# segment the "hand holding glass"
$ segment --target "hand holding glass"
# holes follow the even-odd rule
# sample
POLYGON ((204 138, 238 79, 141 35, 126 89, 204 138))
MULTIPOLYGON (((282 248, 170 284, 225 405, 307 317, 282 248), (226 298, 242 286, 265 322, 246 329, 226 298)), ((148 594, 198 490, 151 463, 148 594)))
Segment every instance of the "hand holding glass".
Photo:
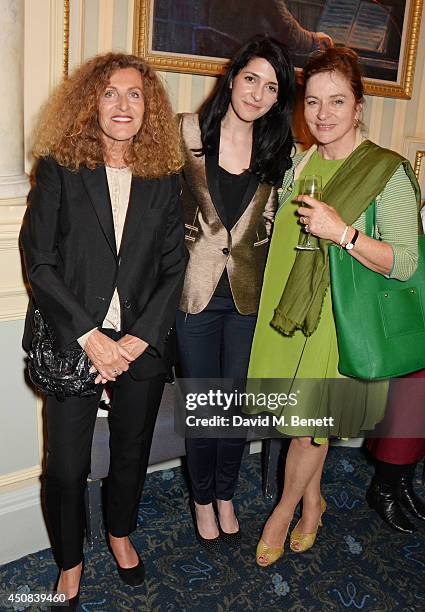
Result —
MULTIPOLYGON (((322 177, 319 175, 305 175, 305 176, 301 184, 300 195, 307 195, 316 199, 321 200, 322 194, 322 177)), ((318 242, 316 237, 312 237, 310 233, 305 227, 304 229, 306 233, 306 238, 299 243, 296 247, 296 249, 310 251, 319 250, 318 242)), ((308 205, 304 201, 303 206, 308 208, 308 205)))

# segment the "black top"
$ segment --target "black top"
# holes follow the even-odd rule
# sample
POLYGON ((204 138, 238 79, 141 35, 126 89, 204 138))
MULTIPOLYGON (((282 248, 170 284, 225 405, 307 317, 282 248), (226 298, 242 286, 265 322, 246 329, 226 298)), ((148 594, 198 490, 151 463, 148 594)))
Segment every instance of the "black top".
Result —
MULTIPOLYGON (((218 166, 218 177, 220 193, 225 213, 225 218, 221 220, 229 232, 234 224, 238 214, 242 201, 247 189, 250 177, 250 173, 247 171, 237 175, 229 172, 220 166, 218 166)), ((227 297, 232 297, 229 281, 226 269, 225 269, 214 292, 214 296, 227 297)))
POLYGON ((243 198, 247 188, 250 176, 249 172, 247 171, 237 175, 229 172, 220 166, 219 167, 219 186, 226 217, 223 221, 227 230, 230 231, 233 226, 243 198))

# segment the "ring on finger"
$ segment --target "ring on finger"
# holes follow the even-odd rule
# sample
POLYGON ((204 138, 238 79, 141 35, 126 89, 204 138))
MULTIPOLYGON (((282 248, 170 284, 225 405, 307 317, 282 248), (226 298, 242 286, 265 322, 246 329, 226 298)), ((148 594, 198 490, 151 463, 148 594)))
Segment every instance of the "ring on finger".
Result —
POLYGON ((308 232, 309 230, 309 224, 306 224, 305 227, 305 231, 308 232))

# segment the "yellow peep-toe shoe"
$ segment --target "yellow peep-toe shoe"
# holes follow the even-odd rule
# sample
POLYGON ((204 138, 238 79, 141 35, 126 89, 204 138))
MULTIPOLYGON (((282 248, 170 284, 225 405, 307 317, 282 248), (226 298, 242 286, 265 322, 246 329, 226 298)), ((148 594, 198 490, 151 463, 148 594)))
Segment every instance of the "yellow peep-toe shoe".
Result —
POLYGON ((262 567, 266 567, 274 563, 283 555, 284 549, 284 545, 277 548, 273 548, 267 545, 261 537, 257 545, 256 554, 256 561, 258 565, 262 567), (260 561, 260 557, 266 558, 266 562, 260 561))
POLYGON ((326 502, 322 496, 321 499, 321 512, 317 527, 315 531, 311 533, 302 533, 297 529, 301 519, 297 522, 295 527, 292 531, 290 537, 290 547, 293 552, 298 553, 304 552, 311 548, 314 544, 316 539, 318 528, 322 526, 322 516, 326 509, 326 502))

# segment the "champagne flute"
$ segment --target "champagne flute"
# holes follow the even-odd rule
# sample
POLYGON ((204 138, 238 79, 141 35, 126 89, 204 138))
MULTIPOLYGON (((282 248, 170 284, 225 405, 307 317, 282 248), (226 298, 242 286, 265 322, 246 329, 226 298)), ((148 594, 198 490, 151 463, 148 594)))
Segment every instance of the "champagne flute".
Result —
MULTIPOLYGON (((313 174, 311 175, 305 175, 301 186, 300 195, 307 195, 316 199, 321 200, 322 194, 322 176, 313 174)), ((312 237, 309 231, 308 232, 305 227, 306 236, 295 248, 298 250, 312 251, 319 250, 318 241, 316 237, 312 237)), ((307 203, 303 202, 303 207, 308 207, 307 203)))

